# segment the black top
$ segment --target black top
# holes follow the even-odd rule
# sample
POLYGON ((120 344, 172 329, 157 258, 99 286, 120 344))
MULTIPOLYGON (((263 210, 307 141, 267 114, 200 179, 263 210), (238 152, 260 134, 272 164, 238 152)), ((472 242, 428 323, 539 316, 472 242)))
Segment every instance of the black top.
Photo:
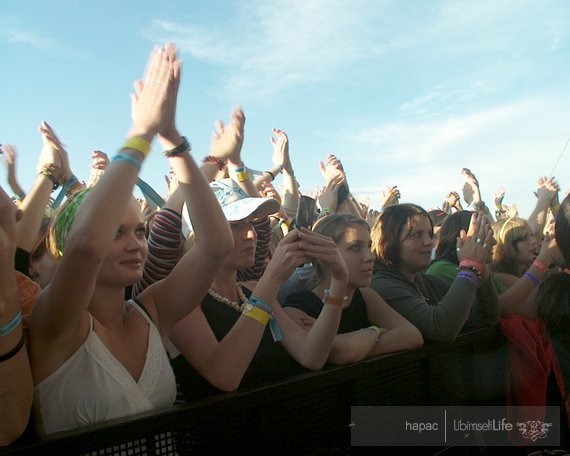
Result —
MULTIPOLYGON (((251 387, 255 387, 279 379, 307 371, 291 357, 283 347, 281 343, 274 342, 268 324, 251 363, 244 376, 240 385, 240 390, 251 387)), ((218 389, 213 386, 205 379, 180 355, 171 362, 182 394, 186 402, 191 401, 221 393, 218 389)), ((219 342, 228 333, 240 317, 240 312, 214 299, 211 295, 207 294, 201 304, 201 308, 205 315, 212 330, 219 342)), ((248 298, 252 293, 244 288, 244 293, 248 298)))
MULTIPOLYGON (((340 334, 362 329, 370 326, 365 303, 361 292, 357 289, 354 294, 350 304, 347 308, 343 310, 338 332, 340 334)), ((309 316, 313 318, 317 318, 322 310, 323 306, 321 299, 310 290, 305 290, 291 294, 287 299, 283 307, 292 307, 297 308, 304 312, 309 316)))

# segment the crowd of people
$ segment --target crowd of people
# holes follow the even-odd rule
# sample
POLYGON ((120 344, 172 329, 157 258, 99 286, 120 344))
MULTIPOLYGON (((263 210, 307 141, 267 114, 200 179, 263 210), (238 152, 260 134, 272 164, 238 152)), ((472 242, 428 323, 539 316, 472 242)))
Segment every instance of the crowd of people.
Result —
POLYGON ((327 365, 354 363, 371 356, 417 348, 425 342, 453 341, 462 330, 499 324, 509 338, 515 325, 526 325, 553 346, 564 381, 560 384, 560 402, 567 401, 570 363, 570 198, 559 201, 560 188, 554 178, 539 179, 534 212, 526 219, 502 204, 504 190, 497 193, 493 212, 484 204, 475 174, 464 168, 463 209, 459 193, 451 191, 440 209, 427 210, 415 204, 400 203, 400 189, 387 188, 383 208, 373 209, 352 194, 339 158, 330 154, 320 166, 325 184, 311 195, 314 206, 304 207, 285 131, 272 130, 273 164, 256 178, 241 157, 246 117, 240 108, 234 109, 227 124, 217 121, 209 155, 197 163, 191 153, 191 145, 176 126, 177 96, 182 74, 176 48, 170 44, 152 51, 144 77, 135 83, 128 137, 111 161, 104 152, 93 151, 91 173, 85 184, 72 172, 68 152, 48 122, 39 126, 43 142, 36 181, 27 192, 17 183, 15 147, 4 144, 1 148, 13 197, 0 187, 0 407, 4 417, 0 424, 0 447, 12 444, 29 425, 39 436, 127 416, 246 387, 255 386, 327 365), (165 198, 137 176, 156 138, 162 149, 171 176, 165 198), (272 183, 282 174, 281 195, 272 183), (133 198, 135 184, 146 198, 133 198))

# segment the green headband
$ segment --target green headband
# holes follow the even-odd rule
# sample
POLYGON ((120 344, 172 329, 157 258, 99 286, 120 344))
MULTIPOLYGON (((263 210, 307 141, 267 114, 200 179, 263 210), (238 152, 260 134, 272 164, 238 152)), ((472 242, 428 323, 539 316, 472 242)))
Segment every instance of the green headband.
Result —
POLYGON ((83 202, 90 188, 88 188, 78 192, 62 206, 60 211, 56 216, 54 227, 56 246, 60 256, 63 256, 64 248, 69 231, 70 231, 79 208, 83 202))

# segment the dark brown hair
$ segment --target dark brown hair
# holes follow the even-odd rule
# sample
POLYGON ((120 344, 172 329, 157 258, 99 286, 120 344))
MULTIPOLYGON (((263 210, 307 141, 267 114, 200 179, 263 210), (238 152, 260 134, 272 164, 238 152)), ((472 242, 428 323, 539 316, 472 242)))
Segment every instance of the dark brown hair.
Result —
POLYGON ((433 231, 433 224, 428 212, 419 206, 414 204, 400 204, 386 207, 377 219, 371 231, 372 246, 372 250, 378 262, 384 265, 395 269, 399 269, 400 263, 400 239, 405 229, 410 230, 411 220, 416 216, 422 216, 428 219, 433 231))

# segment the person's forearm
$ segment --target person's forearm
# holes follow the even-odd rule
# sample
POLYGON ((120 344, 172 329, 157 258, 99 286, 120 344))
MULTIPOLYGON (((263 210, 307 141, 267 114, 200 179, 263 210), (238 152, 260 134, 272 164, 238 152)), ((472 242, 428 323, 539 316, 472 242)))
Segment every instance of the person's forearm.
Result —
POLYGON ((203 248, 210 257, 215 258, 228 255, 228 245, 232 242, 230 228, 219 204, 204 175, 189 153, 183 153, 169 159, 172 168, 177 178, 180 190, 186 202, 195 237, 195 247, 203 248))
POLYGON ((493 281, 490 276, 487 280, 483 281, 474 302, 473 309, 466 325, 469 328, 485 326, 497 323, 501 315, 501 309, 498 297, 493 281))
POLYGON ((357 362, 365 358, 377 344, 376 336, 373 332, 361 329, 347 333, 339 334, 334 339, 330 353, 329 360, 332 364, 343 365, 357 362))
POLYGON ((16 172, 16 168, 14 164, 11 164, 7 166, 7 181, 15 195, 19 195, 24 194, 24 190, 22 188, 19 184, 17 180, 16 172))
MULTIPOLYGON (((511 286, 499 296, 499 301, 502 317, 507 317, 516 313, 521 313, 526 315, 528 311, 524 305, 528 298, 537 287, 533 281, 523 275, 511 286)), ((544 276, 544 272, 533 264, 528 271, 540 280, 544 276)))
POLYGON ((547 218, 550 201, 550 199, 544 198, 539 198, 533 211, 528 219, 528 223, 532 233, 539 243, 541 241, 544 228, 547 218))
POLYGON ((22 249, 29 252, 34 248, 37 242, 42 222, 45 216, 45 210, 48 205, 53 185, 50 179, 43 174, 39 174, 29 194, 28 194, 20 208, 23 212, 23 216, 17 226, 17 233, 18 237, 17 246, 22 249))
MULTIPOLYGON (((302 365, 308 369, 317 370, 322 368, 329 357, 331 348, 337 334, 342 314, 342 305, 325 303, 318 317, 308 332, 299 327, 294 321, 292 321, 275 300, 274 310, 278 323, 284 326, 283 334, 284 338, 283 343, 288 352, 302 365)), ((342 302, 346 293, 346 281, 333 279, 329 288, 329 296, 334 300, 342 302)))
POLYGON ((229 176, 251 197, 260 197, 256 187, 252 181, 249 172, 242 161, 236 161, 228 160, 227 164, 229 176), (238 170, 241 170, 239 176, 238 174, 238 170))
POLYGON ((272 182, 281 172, 283 168, 279 165, 275 165, 266 171, 265 171, 253 181, 254 186, 258 191, 260 189, 263 182, 272 182))
POLYGON ((423 343, 423 339, 419 330, 410 324, 407 324, 387 330, 380 336, 379 340, 372 348, 366 356, 370 356, 388 353, 392 353, 398 351, 407 350, 420 347, 423 343))

